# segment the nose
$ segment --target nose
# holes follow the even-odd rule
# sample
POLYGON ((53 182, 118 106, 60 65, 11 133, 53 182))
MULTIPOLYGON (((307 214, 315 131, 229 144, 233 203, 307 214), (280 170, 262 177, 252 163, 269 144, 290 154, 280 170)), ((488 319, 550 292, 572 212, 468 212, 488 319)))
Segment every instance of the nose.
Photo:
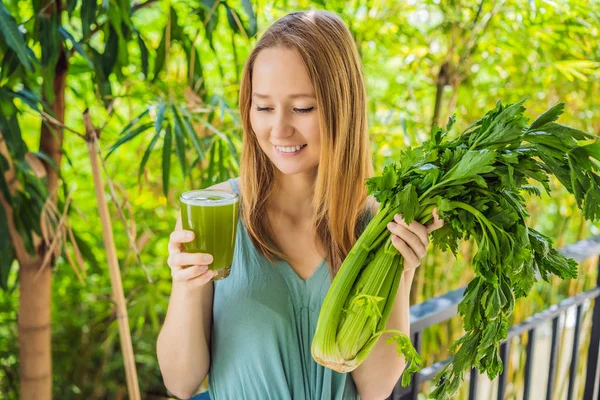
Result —
POLYGON ((288 115, 284 112, 280 110, 280 111, 275 113, 271 129, 271 136, 278 138, 286 138, 292 135, 294 130, 289 121, 288 115))

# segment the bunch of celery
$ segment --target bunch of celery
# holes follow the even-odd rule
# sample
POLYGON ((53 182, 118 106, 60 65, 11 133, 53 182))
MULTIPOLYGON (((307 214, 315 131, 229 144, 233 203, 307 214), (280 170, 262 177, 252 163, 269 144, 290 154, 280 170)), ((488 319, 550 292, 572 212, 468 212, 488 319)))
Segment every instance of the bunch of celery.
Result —
POLYGON ((368 191, 381 203, 379 211, 368 225, 344 261, 324 300, 312 345, 312 357, 321 364, 340 372, 351 372, 365 359, 384 332, 395 333, 387 343, 396 342, 398 354, 404 356, 408 364, 402 378, 402 385, 409 383, 411 373, 419 371, 422 359, 402 332, 386 330, 403 268, 403 259, 391 242, 391 234, 385 226, 400 212, 408 225, 415 220, 423 224, 430 223, 432 209, 437 206, 440 217, 446 221, 444 227, 432 233, 432 245, 443 251, 450 249, 456 256, 459 240, 474 238, 477 244, 477 252, 472 261, 476 276, 468 285, 457 310, 464 320, 465 335, 451 345, 455 358, 437 375, 437 387, 430 397, 447 399, 458 390, 466 370, 476 367, 493 379, 503 368, 498 352, 500 341, 507 336, 508 318, 513 310, 515 298, 526 296, 538 278, 548 281, 550 273, 565 278, 576 278, 578 264, 556 252, 550 239, 526 225, 527 212, 522 192, 541 196, 540 188, 529 183, 530 179, 539 182, 549 195, 549 175, 554 175, 575 198, 586 219, 600 219, 600 141, 580 144, 581 140, 597 139, 597 136, 555 123, 565 104, 560 103, 549 109, 528 126, 521 101, 504 107, 501 102, 452 141, 447 136, 455 120, 452 115, 445 129, 434 126, 429 140, 420 147, 403 151, 397 164, 386 165, 381 176, 367 180, 368 191))

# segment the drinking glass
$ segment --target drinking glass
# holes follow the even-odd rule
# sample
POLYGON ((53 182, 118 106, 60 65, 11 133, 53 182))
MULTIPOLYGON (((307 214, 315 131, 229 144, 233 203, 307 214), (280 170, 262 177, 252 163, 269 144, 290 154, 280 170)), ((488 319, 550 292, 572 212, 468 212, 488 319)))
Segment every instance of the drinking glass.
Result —
POLYGON ((185 192, 180 196, 180 201, 183 229, 193 231, 195 235, 192 241, 184 244, 185 251, 191 253, 207 253, 212 255, 214 261, 208 265, 209 269, 217 272, 213 279, 218 280, 223 279, 229 276, 233 258, 238 219, 239 200, 236 193, 224 190, 205 189, 203 190, 193 190, 185 192))

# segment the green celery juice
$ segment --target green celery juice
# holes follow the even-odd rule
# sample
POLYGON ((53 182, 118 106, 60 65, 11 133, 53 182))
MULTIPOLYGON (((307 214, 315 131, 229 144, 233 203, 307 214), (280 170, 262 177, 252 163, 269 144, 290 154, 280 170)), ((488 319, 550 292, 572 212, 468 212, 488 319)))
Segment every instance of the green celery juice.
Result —
POLYGON ((225 278, 229 275, 234 252, 238 218, 239 203, 237 194, 228 191, 207 189, 208 190, 194 190, 183 193, 180 197, 180 201, 183 229, 193 231, 195 235, 194 240, 185 244, 185 251, 189 253, 207 253, 213 255, 213 262, 209 265, 209 269, 219 272, 213 279, 217 280, 225 278))

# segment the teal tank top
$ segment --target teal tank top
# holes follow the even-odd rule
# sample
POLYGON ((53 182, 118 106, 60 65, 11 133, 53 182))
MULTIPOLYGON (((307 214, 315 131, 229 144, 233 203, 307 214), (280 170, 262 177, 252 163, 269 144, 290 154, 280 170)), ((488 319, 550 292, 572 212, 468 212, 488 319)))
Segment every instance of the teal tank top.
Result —
MULTIPOLYGON (((360 398, 350 373, 338 373, 315 362, 311 354, 311 345, 321 307, 330 285, 329 264, 323 259, 308 280, 301 279, 287 262, 277 260, 274 266, 253 246, 241 217, 238 223, 234 255, 230 275, 224 280, 214 281, 213 318, 211 341, 211 363, 209 373, 209 393, 211 400, 252 399, 263 400, 351 400, 360 398)), ((234 179, 228 179, 234 190, 240 196, 239 187, 234 179)))

